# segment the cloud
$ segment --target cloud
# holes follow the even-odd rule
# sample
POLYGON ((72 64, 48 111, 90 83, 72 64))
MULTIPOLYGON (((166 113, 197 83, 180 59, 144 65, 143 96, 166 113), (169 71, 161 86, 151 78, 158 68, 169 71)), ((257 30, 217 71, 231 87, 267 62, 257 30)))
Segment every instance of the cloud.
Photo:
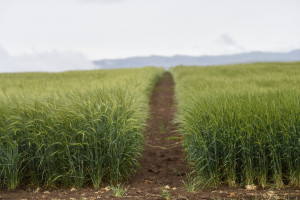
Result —
POLYGON ((236 45, 236 43, 232 37, 227 34, 223 34, 218 38, 218 42, 221 44, 228 45, 236 45))
POLYGON ((245 48, 235 41, 230 35, 226 34, 223 34, 219 36, 216 43, 217 43, 216 46, 221 49, 225 52, 232 53, 244 52, 245 50, 245 48))
POLYGON ((96 69, 96 66, 90 61, 82 54, 78 52, 72 51, 66 51, 64 52, 55 50, 48 52, 37 53, 29 55, 13 56, 9 55, 9 54, 5 49, 0 47, 0 72, 31 72, 35 71, 50 72, 55 72, 73 70, 81 70, 96 69))

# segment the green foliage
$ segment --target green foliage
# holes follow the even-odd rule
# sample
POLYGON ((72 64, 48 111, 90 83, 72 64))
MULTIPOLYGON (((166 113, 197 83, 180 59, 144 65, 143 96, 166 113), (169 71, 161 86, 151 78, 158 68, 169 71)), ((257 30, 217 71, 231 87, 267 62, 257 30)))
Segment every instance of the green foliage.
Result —
POLYGON ((97 189, 102 182, 119 182, 127 178, 136 170, 142 147, 144 126, 148 113, 148 100, 153 87, 158 78, 162 75, 164 69, 156 68, 143 68, 141 69, 115 70, 104 70, 57 73, 36 73, 0 74, 0 181, 1 187, 7 187, 13 190, 21 184, 31 184, 37 186, 51 187, 55 186, 66 187, 81 187, 85 184, 92 183, 97 189))
POLYGON ((185 188, 187 192, 194 193, 198 191, 203 183, 202 184, 196 175, 195 177, 192 173, 188 173, 185 178, 185 181, 182 177, 182 181, 181 181, 185 188))
POLYGON ((111 189, 114 196, 117 197, 123 197, 126 192, 128 189, 129 188, 123 188, 121 184, 117 184, 116 186, 112 185, 110 186, 110 190, 111 189))
POLYGON ((216 186, 222 183, 226 183, 230 186, 256 184, 264 187, 268 185, 279 188, 287 184, 298 187, 300 186, 300 63, 259 63, 231 66, 201 67, 178 67, 170 69, 176 81, 176 96, 179 107, 178 121, 180 125, 180 130, 184 137, 184 147, 198 180, 206 186, 216 186))
POLYGON ((171 199, 171 195, 169 191, 167 189, 163 189, 161 194, 158 199, 165 200, 170 200, 171 199))

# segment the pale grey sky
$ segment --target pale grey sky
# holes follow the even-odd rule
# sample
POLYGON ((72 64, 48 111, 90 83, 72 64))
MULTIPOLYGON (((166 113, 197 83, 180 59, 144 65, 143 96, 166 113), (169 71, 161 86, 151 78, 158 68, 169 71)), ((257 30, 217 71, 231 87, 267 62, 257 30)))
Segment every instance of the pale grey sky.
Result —
POLYGON ((207 55, 228 54, 252 51, 289 51, 300 47, 300 0, 295 0, 0 0, 0 52, 7 52, 11 58, 18 58, 31 55, 35 56, 62 52, 62 54, 73 52, 76 56, 79 52, 88 59, 116 58, 151 55, 173 55, 177 54, 192 55, 207 55))

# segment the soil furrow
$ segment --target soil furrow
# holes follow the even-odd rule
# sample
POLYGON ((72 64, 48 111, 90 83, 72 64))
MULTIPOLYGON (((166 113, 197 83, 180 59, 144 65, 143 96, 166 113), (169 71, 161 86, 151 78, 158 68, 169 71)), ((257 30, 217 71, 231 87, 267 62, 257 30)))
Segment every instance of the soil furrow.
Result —
MULTIPOLYGON (((151 110, 150 114, 151 114, 146 130, 146 141, 145 148, 142 155, 141 166, 136 175, 130 180, 129 184, 133 187, 142 188, 140 189, 147 190, 160 189, 160 193, 164 187, 178 189, 183 186, 181 182, 183 176, 187 173, 188 169, 184 154, 182 150, 180 137, 178 137, 176 124, 174 122, 174 117, 176 109, 174 102, 174 84, 173 79, 170 73, 166 72, 160 81, 156 85, 153 91, 150 103, 151 110)), ((148 191, 152 193, 154 191, 148 191)))

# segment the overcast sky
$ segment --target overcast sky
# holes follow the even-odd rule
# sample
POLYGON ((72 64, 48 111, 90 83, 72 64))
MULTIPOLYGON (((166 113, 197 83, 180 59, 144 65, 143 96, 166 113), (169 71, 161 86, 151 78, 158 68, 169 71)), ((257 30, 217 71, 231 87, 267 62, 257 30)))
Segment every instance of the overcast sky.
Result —
MULTIPOLYGON (((177 54, 192 55, 209 55, 228 54, 252 51, 289 51, 300 47, 300 0, 295 0, 0 0, 0 60, 14 60, 23 61, 35 55, 35 59, 49 56, 53 59, 57 54, 62 58, 76 56, 81 58, 83 63, 89 60, 108 58, 120 58, 134 56, 161 55, 173 55, 177 54)), ((15 66, 16 62, 10 65, 15 66)))

